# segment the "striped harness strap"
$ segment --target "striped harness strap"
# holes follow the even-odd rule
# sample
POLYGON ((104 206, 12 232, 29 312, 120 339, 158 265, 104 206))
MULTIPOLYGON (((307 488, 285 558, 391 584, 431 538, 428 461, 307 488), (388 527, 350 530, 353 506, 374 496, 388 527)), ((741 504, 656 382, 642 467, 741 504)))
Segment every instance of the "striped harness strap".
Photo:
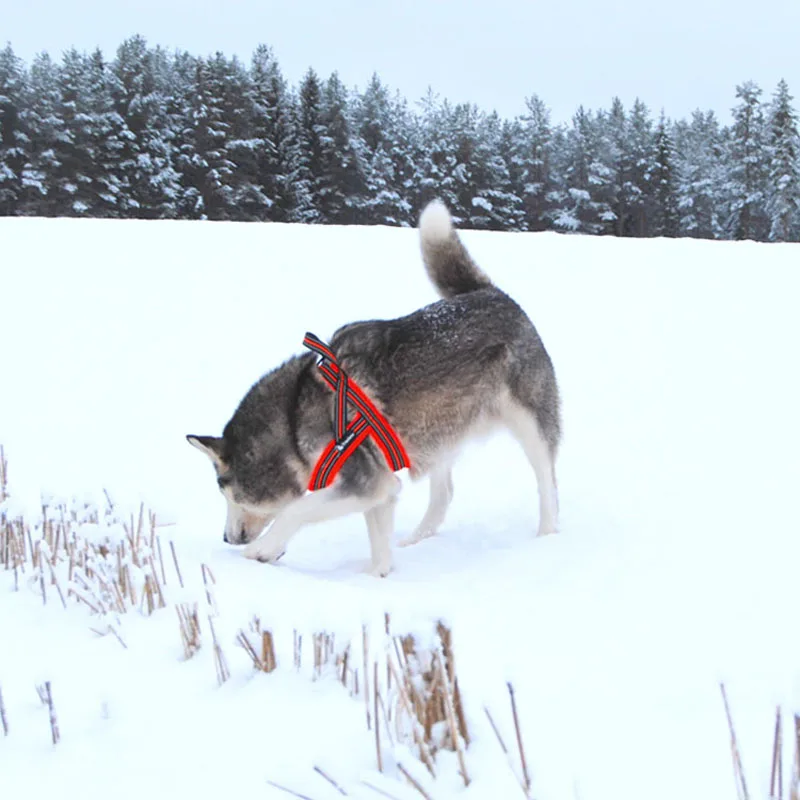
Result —
POLYGON ((372 436, 393 472, 410 466, 409 458, 398 435, 386 419, 363 391, 339 366, 333 353, 321 340, 311 333, 306 333, 303 345, 320 356, 318 367, 324 379, 336 394, 335 405, 334 438, 325 449, 314 467, 308 488, 312 491, 329 486, 345 462, 368 436, 372 436), (348 402, 356 409, 355 415, 348 421, 348 402))

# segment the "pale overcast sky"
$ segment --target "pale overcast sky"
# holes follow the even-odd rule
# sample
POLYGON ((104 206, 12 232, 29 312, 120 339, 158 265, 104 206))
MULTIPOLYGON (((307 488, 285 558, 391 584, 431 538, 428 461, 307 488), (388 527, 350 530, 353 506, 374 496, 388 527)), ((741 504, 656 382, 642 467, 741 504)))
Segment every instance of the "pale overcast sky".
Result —
POLYGON ((568 119, 580 103, 590 108, 609 107, 612 95, 620 95, 627 108, 638 95, 657 113, 662 106, 670 116, 687 116, 695 107, 714 109, 727 123, 737 83, 753 78, 770 96, 779 78, 785 77, 793 94, 800 94, 800 0, 664 0, 658 3, 630 0, 457 0, 405 0, 398 2, 359 0, 136 0, 0 0, 0 41, 7 39, 27 62, 40 49, 57 56, 71 45, 85 50, 99 46, 110 55, 124 38, 139 32, 151 43, 204 55, 217 50, 248 60, 256 44, 271 44, 287 78, 294 84, 311 65, 324 77, 336 69, 346 84, 364 86, 373 71, 411 100, 421 97, 428 87, 454 101, 470 101, 508 117, 524 111, 523 97, 537 92, 551 108, 557 120, 568 119))

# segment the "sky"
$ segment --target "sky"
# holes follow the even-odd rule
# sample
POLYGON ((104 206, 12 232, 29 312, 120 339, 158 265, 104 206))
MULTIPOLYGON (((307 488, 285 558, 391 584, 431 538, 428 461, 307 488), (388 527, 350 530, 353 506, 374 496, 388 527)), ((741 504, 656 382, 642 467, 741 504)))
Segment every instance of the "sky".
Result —
POLYGON ((326 77, 335 69, 348 86, 365 86, 373 72, 413 102, 429 89, 455 102, 471 102, 507 117, 525 112, 524 98, 536 93, 546 102, 557 121, 567 121, 581 103, 588 108, 608 107, 615 94, 628 106, 639 96, 656 114, 663 108, 669 117, 687 117, 694 108, 712 109, 728 122, 737 84, 752 78, 771 96, 779 79, 786 78, 793 93, 800 93, 799 42, 800 0, 670 0, 658 4, 632 0, 555 0, 546 4, 530 0, 404 0, 389 3, 376 0, 143 0, 25 0, 0 0, 0 42, 8 41, 26 62, 43 49, 55 57, 71 46, 88 51, 98 46, 111 56, 122 39, 139 32, 151 43, 201 54, 218 51, 247 60, 258 43, 271 45, 288 80, 296 84, 310 66, 326 77))

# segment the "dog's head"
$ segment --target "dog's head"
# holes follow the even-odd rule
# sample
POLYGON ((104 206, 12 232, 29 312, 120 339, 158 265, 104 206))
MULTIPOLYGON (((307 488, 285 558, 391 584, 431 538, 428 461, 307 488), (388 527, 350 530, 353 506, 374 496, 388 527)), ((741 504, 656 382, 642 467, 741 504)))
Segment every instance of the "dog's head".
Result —
POLYGON ((226 431, 223 437, 187 435, 188 442, 209 456, 215 471, 219 488, 227 502, 227 515, 223 540, 232 544, 242 544, 255 540, 280 510, 303 493, 302 485, 287 453, 267 436, 250 437, 240 442, 226 431))

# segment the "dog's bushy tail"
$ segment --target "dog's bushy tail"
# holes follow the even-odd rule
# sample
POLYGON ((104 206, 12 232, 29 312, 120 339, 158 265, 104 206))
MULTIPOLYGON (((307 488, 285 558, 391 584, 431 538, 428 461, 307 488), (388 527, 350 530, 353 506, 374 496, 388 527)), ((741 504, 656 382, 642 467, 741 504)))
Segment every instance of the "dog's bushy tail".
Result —
POLYGON ((421 215, 419 225, 422 255, 428 275, 441 296, 447 298, 493 286, 491 281, 473 260, 461 241, 454 227, 450 213, 442 200, 434 200, 426 206, 421 215))

